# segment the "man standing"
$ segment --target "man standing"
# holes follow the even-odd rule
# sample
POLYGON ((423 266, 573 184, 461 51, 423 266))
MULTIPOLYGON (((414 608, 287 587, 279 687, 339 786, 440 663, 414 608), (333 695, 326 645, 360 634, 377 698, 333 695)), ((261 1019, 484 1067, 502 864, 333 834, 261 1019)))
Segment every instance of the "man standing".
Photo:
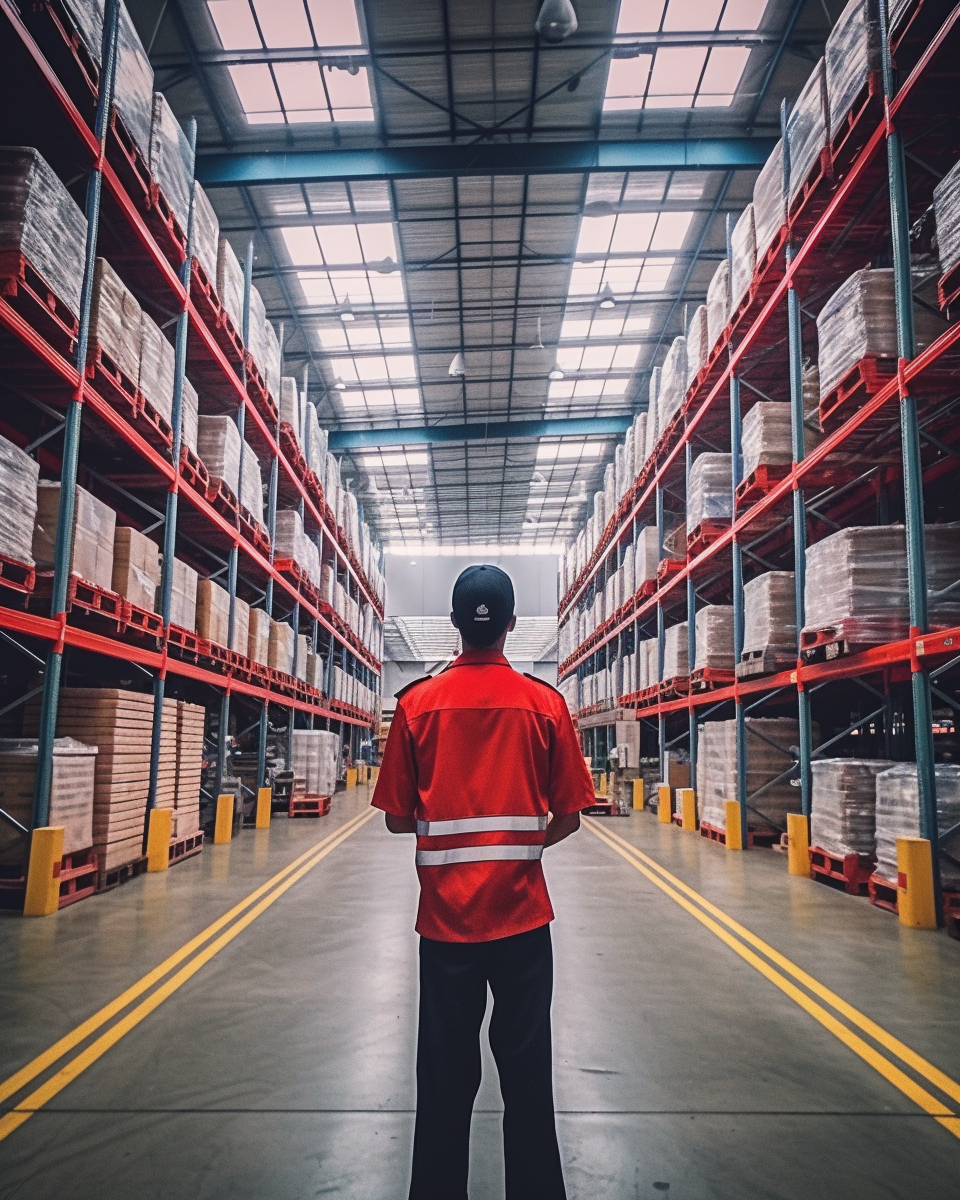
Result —
POLYGON ((390 832, 417 834, 416 864, 421 888, 417 930, 420 935, 420 1008, 417 1059, 417 1107, 410 1200, 467 1200, 470 1120, 481 1077, 480 1034, 489 984, 495 1002, 489 1032, 505 1107, 503 1125, 507 1200, 564 1200, 565 1193, 554 1119, 550 1011, 554 970, 549 925, 554 916, 541 867, 542 851, 578 830, 580 810, 594 803, 594 790, 565 701, 552 686, 514 671, 502 653, 507 634, 516 626, 511 578, 497 567, 485 565, 466 569, 454 584, 451 619, 462 635, 463 653, 437 677, 417 681, 400 692, 372 804, 385 811, 390 832))

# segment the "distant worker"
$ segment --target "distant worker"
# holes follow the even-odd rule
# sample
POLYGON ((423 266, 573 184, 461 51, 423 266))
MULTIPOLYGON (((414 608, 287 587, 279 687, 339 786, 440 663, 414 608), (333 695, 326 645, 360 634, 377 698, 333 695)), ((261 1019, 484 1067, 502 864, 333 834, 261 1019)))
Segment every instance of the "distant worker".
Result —
POLYGON ((421 891, 416 929, 420 935, 420 999, 417 1059, 417 1105, 410 1200, 467 1200, 470 1122, 481 1077, 480 1035, 489 983, 494 1003, 489 1035, 504 1102, 503 1127, 507 1200, 565 1200, 565 1191, 555 1125, 550 1012, 554 979, 549 923, 554 917, 541 865, 542 851, 578 830, 580 811, 594 803, 594 790, 565 701, 551 685, 514 671, 502 653, 507 635, 515 626, 513 585, 508 575, 493 565, 465 569, 454 584, 451 619, 461 634, 464 652, 437 677, 420 679, 400 691, 372 804, 385 811, 390 832, 417 834, 416 862, 421 891))

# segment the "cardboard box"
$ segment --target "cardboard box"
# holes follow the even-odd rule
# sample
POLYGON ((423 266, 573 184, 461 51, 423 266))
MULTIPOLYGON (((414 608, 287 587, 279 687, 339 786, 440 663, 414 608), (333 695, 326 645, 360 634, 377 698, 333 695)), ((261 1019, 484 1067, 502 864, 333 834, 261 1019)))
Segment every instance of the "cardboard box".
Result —
POLYGON ((292 673, 294 640, 295 635, 292 626, 285 623, 271 620, 268 665, 272 668, 288 675, 292 673))
MULTIPOLYGON (((114 542, 116 519, 114 510, 77 485, 76 496, 74 540, 71 573, 108 591, 112 590, 114 542)), ((41 481, 38 486, 37 513, 33 539, 33 555, 39 569, 52 569, 54 565, 61 487, 59 482, 41 481)))
POLYGON ((240 654, 247 655, 249 635, 250 605, 236 596, 234 606, 233 634, 229 648, 240 654))
POLYGON ((249 612, 249 628, 246 654, 251 660, 265 665, 269 664, 271 619, 264 609, 251 608, 249 612))
POLYGON ((197 587, 197 631, 200 637, 225 647, 228 645, 229 598, 227 591, 209 579, 199 579, 197 587))
MULTIPOLYGON (((197 598, 199 577, 197 572, 179 559, 174 559, 173 580, 171 599, 170 623, 193 632, 197 631, 197 598)), ((159 595, 157 608, 159 612, 159 595)))
MULTIPOLYGON (((67 737, 55 739, 48 825, 64 827, 63 854, 72 854, 91 847, 93 843, 93 818, 95 767, 98 748, 67 737)), ((31 822, 37 762, 37 741, 28 739, 0 739, 0 808, 29 828, 31 822)), ((5 826, 0 833, 0 863, 25 865, 29 856, 29 840, 12 835, 13 830, 5 826)))
POLYGON ((160 581, 160 556, 158 546, 149 537, 134 529, 122 526, 115 529, 112 580, 112 589, 140 608, 155 612, 157 591, 160 581))

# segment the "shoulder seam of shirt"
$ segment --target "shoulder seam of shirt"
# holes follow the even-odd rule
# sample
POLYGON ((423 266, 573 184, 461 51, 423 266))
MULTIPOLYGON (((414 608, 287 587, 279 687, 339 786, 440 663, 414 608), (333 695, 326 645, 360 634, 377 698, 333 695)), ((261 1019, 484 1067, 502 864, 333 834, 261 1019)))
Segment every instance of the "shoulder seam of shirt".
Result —
POLYGON ((472 704, 458 705, 432 705, 416 713, 412 714, 405 710, 405 715, 408 722, 433 712, 446 711, 473 711, 478 712, 503 711, 522 712, 555 720, 556 716, 554 712, 509 703, 499 704, 484 706, 472 704))

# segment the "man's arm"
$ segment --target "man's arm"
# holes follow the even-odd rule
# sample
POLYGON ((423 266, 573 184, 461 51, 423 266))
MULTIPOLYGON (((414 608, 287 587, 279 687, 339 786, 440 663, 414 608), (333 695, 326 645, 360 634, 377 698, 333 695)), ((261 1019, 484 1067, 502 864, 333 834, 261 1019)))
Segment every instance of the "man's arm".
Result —
POLYGON ((412 817, 405 817, 397 816, 390 812, 386 812, 385 815, 386 826, 389 832, 395 834, 416 833, 416 820, 412 817))
POLYGON ((398 705, 388 736, 374 794, 371 804, 385 812, 387 829, 392 833, 411 833, 416 831, 415 807, 417 800, 417 775, 412 742, 402 705, 398 705))
POLYGON ((580 816, 578 812, 554 815, 548 825, 544 845, 548 847, 556 844, 577 831, 580 826, 580 816))

